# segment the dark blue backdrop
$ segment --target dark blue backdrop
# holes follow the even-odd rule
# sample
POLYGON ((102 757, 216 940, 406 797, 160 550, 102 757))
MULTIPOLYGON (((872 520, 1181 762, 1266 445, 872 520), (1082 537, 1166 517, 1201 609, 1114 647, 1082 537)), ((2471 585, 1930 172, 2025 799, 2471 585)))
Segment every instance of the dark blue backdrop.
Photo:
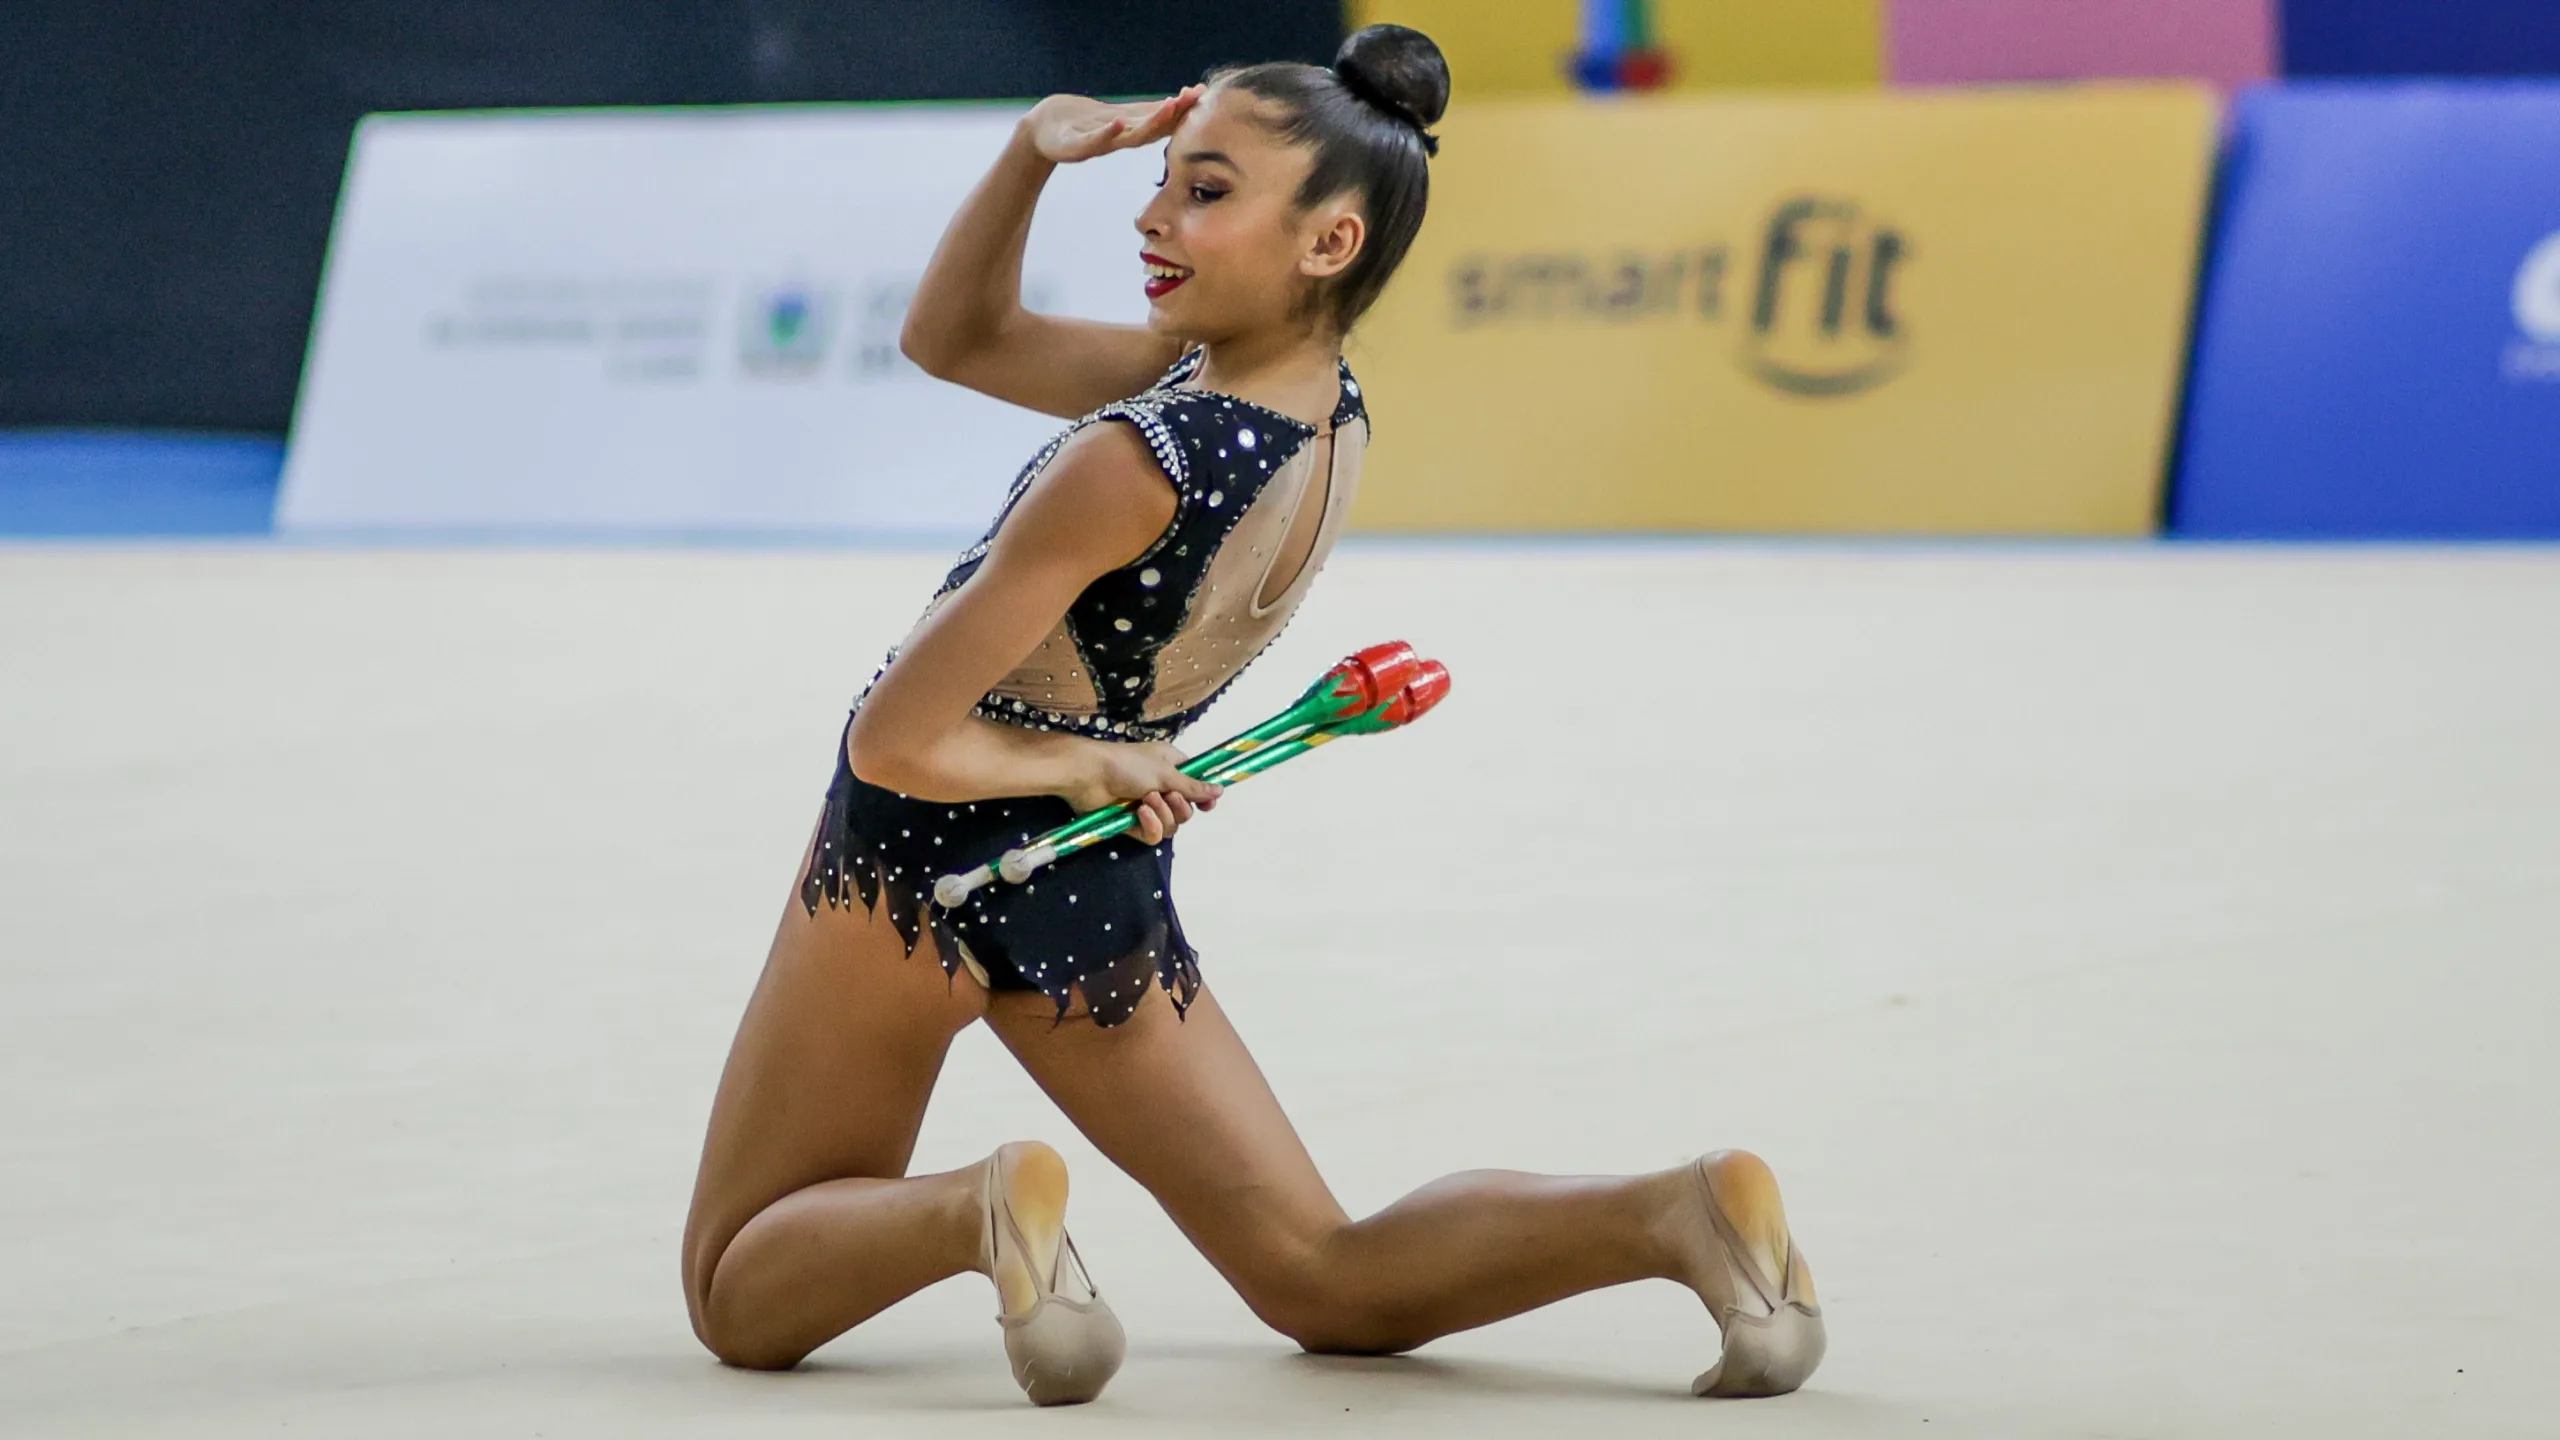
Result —
POLYGON ((1190 0, 0 0, 0 426, 178 426, 282 433, 293 402, 334 202, 353 122, 376 109, 1027 96, 1065 89, 1114 94, 1170 90, 1219 62, 1284 58, 1329 60, 1342 32, 1340 0, 1268 0, 1219 5, 1190 0))
POLYGON ((2560 75, 2560 0, 2284 0, 2282 15, 2285 72, 2297 76, 2481 76, 2560 75))

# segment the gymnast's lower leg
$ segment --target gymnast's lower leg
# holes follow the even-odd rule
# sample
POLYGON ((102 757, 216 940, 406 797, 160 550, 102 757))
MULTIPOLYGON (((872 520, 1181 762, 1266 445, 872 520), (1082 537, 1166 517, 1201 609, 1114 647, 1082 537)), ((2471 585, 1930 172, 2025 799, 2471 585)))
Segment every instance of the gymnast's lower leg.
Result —
POLYGON ((1488 1169, 1434 1180, 1367 1219, 1351 1220, 1326 1186, 1250 1054, 1210 992, 1203 990, 1183 1018, 1157 998, 1122 1027, 1052 1026, 1050 1014, 997 999, 988 1021, 1047 1092, 1103 1152, 1142 1183, 1263 1320, 1310 1351, 1396 1353, 1590 1290, 1645 1279, 1671 1279, 1695 1291, 1731 1340, 1743 1331, 1748 1364, 1699 1377, 1701 1391, 1762 1394, 1795 1387, 1820 1356, 1820 1331, 1809 1271, 1793 1248, 1773 1179, 1755 1156, 1727 1151, 1675 1170, 1627 1177, 1558 1177, 1488 1169))

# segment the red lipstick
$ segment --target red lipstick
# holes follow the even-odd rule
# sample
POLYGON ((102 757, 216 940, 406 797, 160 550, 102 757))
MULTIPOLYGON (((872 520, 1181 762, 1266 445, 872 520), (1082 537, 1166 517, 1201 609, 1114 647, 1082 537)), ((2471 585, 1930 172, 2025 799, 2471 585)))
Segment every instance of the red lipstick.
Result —
POLYGON ((1140 257, 1148 272, 1144 288, 1149 299, 1161 298, 1184 283, 1194 273, 1187 267, 1180 266, 1150 252, 1142 252, 1140 257))

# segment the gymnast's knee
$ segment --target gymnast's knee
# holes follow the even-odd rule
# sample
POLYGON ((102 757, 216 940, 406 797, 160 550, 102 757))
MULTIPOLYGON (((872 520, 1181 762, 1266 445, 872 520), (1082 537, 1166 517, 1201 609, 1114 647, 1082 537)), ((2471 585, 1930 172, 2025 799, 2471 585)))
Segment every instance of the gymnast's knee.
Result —
POLYGON ((1404 1354, 1419 1347, 1430 1338, 1368 1316, 1333 1316, 1315 1320, 1284 1333, 1306 1353, 1316 1355, 1391 1356, 1404 1354))
POLYGON ((1308 1354, 1391 1356, 1413 1350, 1431 1338, 1388 1309, 1355 1297, 1345 1296, 1314 1303, 1279 1308, 1263 1318, 1308 1354))
POLYGON ((754 1333, 755 1328, 723 1313, 715 1304, 704 1304, 693 1316, 693 1332, 708 1351, 723 1364, 738 1369, 761 1371, 784 1371, 794 1368, 806 1355, 807 1349, 769 1335, 761 1336, 754 1333))
POLYGON ((697 1340, 721 1363, 739 1369, 766 1371, 790 1370, 806 1357, 806 1349, 756 1332, 757 1327, 739 1315, 736 1300, 723 1298, 716 1284, 719 1251, 688 1245, 684 1291, 689 1321, 697 1340))
POLYGON ((1284 1266, 1273 1267, 1239 1287, 1249 1307, 1267 1324, 1311 1354, 1386 1355, 1412 1350, 1433 1337, 1418 1327, 1377 1283, 1379 1277, 1360 1275, 1315 1253, 1284 1266))

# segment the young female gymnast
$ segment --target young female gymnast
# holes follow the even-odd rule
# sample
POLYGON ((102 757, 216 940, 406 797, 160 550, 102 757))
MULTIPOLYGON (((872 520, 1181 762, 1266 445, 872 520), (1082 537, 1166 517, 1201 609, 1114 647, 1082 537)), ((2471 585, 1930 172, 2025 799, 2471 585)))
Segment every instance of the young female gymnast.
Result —
POLYGON ((1421 224, 1449 72, 1427 37, 1376 25, 1351 36, 1331 68, 1280 62, 1221 72, 1163 102, 1120 105, 1061 95, 1039 103, 951 223, 914 301, 903 344, 931 374, 1076 422, 1027 465, 985 541, 970 549, 852 712, 818 826, 719 1085, 682 1248, 693 1329, 715 1356, 738 1367, 783 1369, 897 1300, 963 1270, 991 1276, 1015 1379, 1040 1404, 1091 1400, 1120 1364, 1123 1336, 1064 1234, 1067 1175, 1056 1151, 1028 1140, 947 1174, 905 1173, 950 1039, 981 1019, 1101 1152, 1143 1184, 1260 1318, 1309 1351, 1393 1353, 1598 1287, 1658 1276, 1692 1287, 1723 1330, 1723 1355, 1694 1385, 1699 1394, 1762 1395, 1796 1389, 1822 1356, 1823 1322, 1767 1167, 1734 1150, 1658 1175, 1574 1179, 1489 1170, 1449 1176, 1360 1221, 1340 1208, 1197 967, 1172 903, 1172 834, 1218 795, 1181 771, 1173 739, 1278 632, 1326 559, 1351 499, 1369 426, 1340 343, 1398 266, 1421 224), (1055 165, 1169 140, 1161 191, 1137 218, 1151 319, 1128 328, 1031 314, 1019 302, 1020 264, 1036 201, 1055 165), (1138 800, 1139 831, 945 911, 931 902, 932 884, 1087 809, 1138 800))

